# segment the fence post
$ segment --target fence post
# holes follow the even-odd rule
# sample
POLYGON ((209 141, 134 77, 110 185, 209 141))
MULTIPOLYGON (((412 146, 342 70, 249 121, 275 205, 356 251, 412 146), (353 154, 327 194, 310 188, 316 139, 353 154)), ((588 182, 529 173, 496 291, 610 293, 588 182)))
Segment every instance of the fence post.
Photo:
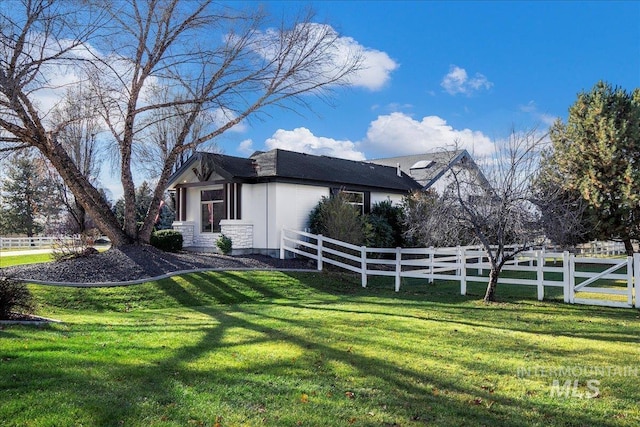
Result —
POLYGON ((286 229, 284 228, 283 227, 281 231, 280 248, 280 258, 281 260, 285 258, 285 248, 284 250, 285 244, 285 235, 286 229))
POLYGON ((569 285, 570 281, 570 271, 569 262, 570 264, 569 255, 569 251, 564 251, 562 256, 563 270, 563 299, 565 303, 570 303, 570 289, 569 285))
POLYGON ((323 238, 322 234, 318 234, 317 239, 317 269, 318 271, 322 271, 323 267, 323 238))
POLYGON ((634 271, 635 293, 635 308, 640 309, 640 254, 635 252, 633 256, 634 260, 634 267, 633 265, 634 271))
POLYGON ((460 274, 461 295, 466 295, 467 288, 466 277, 466 257, 465 248, 459 248, 458 251, 460 270, 459 268, 460 274))
POLYGON ((543 268, 544 266, 544 250, 536 251, 537 262, 537 266, 536 270, 537 274, 537 296, 539 301, 542 301, 544 298, 544 284, 543 286, 544 272, 543 268))
POLYGON ((575 301, 575 255, 570 253, 569 258, 569 302, 573 304, 575 301))
POLYGON ((633 266, 634 258, 631 256, 627 256, 627 284, 628 300, 627 302, 630 307, 633 307, 633 266))
POLYGON ((361 246, 361 283, 363 288, 366 288, 367 284, 367 250, 366 246, 361 246))
POLYGON ((400 247, 396 247, 396 256, 395 287, 395 291, 399 293, 401 281, 401 262, 402 254, 401 249, 400 247))
POLYGON ((428 248, 429 262, 429 276, 428 276, 430 284, 434 282, 434 277, 433 279, 434 273, 434 260, 435 250, 433 246, 432 246, 428 248))

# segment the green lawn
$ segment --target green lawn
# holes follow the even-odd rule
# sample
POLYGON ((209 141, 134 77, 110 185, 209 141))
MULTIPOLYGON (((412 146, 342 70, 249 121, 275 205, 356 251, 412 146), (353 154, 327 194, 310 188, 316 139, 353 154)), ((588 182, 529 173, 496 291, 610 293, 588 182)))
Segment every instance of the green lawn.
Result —
POLYGON ((0 253, 0 268, 8 267, 10 266, 28 264, 37 263, 48 262, 53 260, 51 253, 39 254, 32 254, 26 253, 23 255, 18 255, 6 256, 0 253))
POLYGON ((470 285, 468 297, 458 296, 459 284, 438 282, 434 286, 407 280, 397 295, 390 280, 373 280, 367 289, 360 288, 359 277, 336 274, 233 272, 196 274, 126 288, 78 289, 31 286, 40 306, 39 313, 65 321, 48 327, 4 326, 0 331, 0 420, 7 426, 200 426, 422 426, 507 426, 528 425, 551 426, 634 426, 640 424, 640 318, 638 310, 577 306, 535 301, 535 288, 499 288, 500 304, 482 305, 483 285, 470 285), (574 390, 557 387, 577 380, 576 395, 598 395, 594 398, 573 397, 574 390), (551 396, 554 378, 559 381, 551 396))

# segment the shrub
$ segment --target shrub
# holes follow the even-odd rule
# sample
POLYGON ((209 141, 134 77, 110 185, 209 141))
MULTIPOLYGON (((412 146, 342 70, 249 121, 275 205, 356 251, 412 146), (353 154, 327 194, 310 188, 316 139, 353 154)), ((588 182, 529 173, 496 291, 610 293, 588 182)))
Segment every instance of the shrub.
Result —
POLYGON ((394 236, 394 230, 384 217, 376 215, 368 215, 366 219, 368 226, 366 229, 366 246, 370 247, 387 248, 396 247, 394 236))
POLYGON ((404 212, 402 206, 394 206, 390 200, 378 202, 374 204, 369 215, 367 216, 367 220, 371 227, 372 232, 367 235, 367 245, 374 247, 402 247, 405 243, 403 237, 404 230, 403 226, 404 212))
POLYGON ((216 243, 217 246, 224 255, 227 255, 231 253, 232 249, 232 241, 230 238, 223 234, 222 233, 216 243))
POLYGON ((65 236, 57 236, 53 243, 52 252, 52 256, 55 261, 64 261, 90 255, 93 253, 87 250, 91 247, 87 245, 88 241, 86 234, 79 238, 72 236, 65 236))
POLYGON ((329 198, 323 197, 316 207, 312 210, 309 216, 309 226, 312 233, 321 235, 356 245, 361 245, 365 243, 365 238, 367 227, 366 222, 355 207, 348 203, 341 192, 337 195, 329 198))
POLYGON ((151 245, 161 250, 168 252, 176 252, 181 250, 183 246, 183 237, 181 233, 177 231, 173 230, 161 230, 152 233, 150 240, 151 245))
POLYGON ((0 319, 9 319, 12 313, 31 313, 34 307, 33 305, 32 296, 26 285, 14 279, 7 277, 0 277, 0 319))

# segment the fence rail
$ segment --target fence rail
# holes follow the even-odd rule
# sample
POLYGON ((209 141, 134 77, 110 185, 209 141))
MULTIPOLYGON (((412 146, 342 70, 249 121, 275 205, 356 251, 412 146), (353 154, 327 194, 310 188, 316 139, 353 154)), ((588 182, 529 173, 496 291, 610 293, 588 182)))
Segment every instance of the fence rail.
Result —
MULTIPOLYGON (((288 252, 316 260, 318 270, 322 270, 324 264, 330 264, 360 274, 362 286, 366 288, 369 276, 385 276, 394 277, 395 290, 400 291, 402 278, 412 278, 425 279, 431 282, 435 280, 448 280, 459 281, 461 294, 466 295, 468 283, 487 282, 491 265, 483 250, 478 247, 434 248, 373 248, 354 245, 326 237, 305 232, 283 229, 281 236, 280 257, 284 258, 288 252)), ((506 272, 512 271, 523 277, 500 276, 498 283, 502 285, 530 286, 536 287, 538 299, 543 301, 546 287, 562 288, 564 302, 622 307, 640 307, 640 253, 631 257, 610 259, 577 256, 568 252, 553 252, 541 249, 520 252, 501 269, 506 272), (597 295, 618 295, 618 300, 598 299, 597 295)))
MULTIPOLYGON (((61 237, 41 236, 36 236, 34 237, 0 237, 0 249, 4 249, 49 248, 53 246, 61 241, 61 237)), ((80 236, 68 236, 63 239, 80 242, 80 236)))

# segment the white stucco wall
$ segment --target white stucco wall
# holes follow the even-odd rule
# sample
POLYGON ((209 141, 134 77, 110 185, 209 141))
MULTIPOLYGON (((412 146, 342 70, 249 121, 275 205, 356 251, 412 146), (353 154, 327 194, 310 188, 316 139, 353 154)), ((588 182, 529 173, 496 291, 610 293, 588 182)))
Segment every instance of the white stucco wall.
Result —
MULTIPOLYGON (((243 184, 241 195, 241 220, 222 221, 221 225, 237 226, 242 225, 242 236, 235 239, 234 248, 243 249, 253 248, 261 252, 275 251, 279 249, 281 232, 283 227, 298 230, 303 230, 308 227, 308 216, 311 211, 323 197, 329 197, 331 190, 327 187, 322 187, 285 183, 272 182, 257 184, 243 184), (250 234, 252 238, 251 247, 248 241, 250 234), (246 232, 251 229, 251 233, 246 232)), ((218 186, 210 186, 189 188, 187 196, 187 224, 193 225, 193 244, 197 246, 211 246, 215 248, 215 242, 220 234, 216 233, 200 233, 200 191, 209 189, 222 188, 218 186)), ((393 204, 401 203, 402 195, 380 192, 371 192, 371 204, 382 201, 391 200, 393 204)))
POLYGON ((264 184, 244 185, 242 192, 242 220, 253 224, 254 249, 278 249, 280 244, 280 235, 282 227, 302 230, 307 227, 307 219, 311 210, 323 196, 329 196, 329 188, 309 186, 285 183, 262 183, 264 184))

